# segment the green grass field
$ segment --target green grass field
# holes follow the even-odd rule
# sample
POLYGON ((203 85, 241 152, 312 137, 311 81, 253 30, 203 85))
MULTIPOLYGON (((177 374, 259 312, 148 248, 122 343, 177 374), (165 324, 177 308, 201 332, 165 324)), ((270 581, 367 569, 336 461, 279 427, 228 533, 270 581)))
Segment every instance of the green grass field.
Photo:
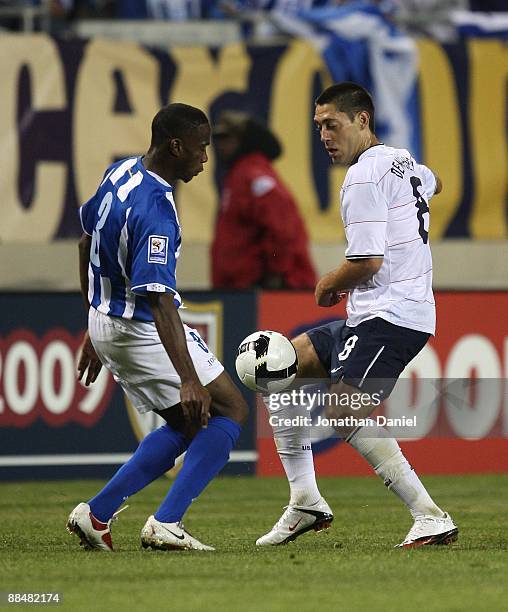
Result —
POLYGON ((0 534, 0 591, 61 592, 64 602, 52 608, 89 611, 166 610, 282 610, 313 611, 346 610, 405 611, 409 609, 458 611, 469 610, 508 610, 508 535, 507 530, 508 476, 455 476, 424 478, 435 499, 452 514, 461 531, 458 542, 451 546, 406 551, 392 549, 408 531, 412 521, 404 507, 374 478, 320 479, 321 490, 336 512, 334 526, 327 532, 310 532, 288 546, 257 550, 253 542, 276 521, 286 500, 287 486, 282 479, 222 478, 215 481, 189 511, 185 522, 192 534, 217 548, 216 553, 144 551, 140 548, 139 533, 147 516, 155 510, 169 483, 161 479, 130 500, 130 506, 113 526, 113 539, 117 552, 112 554, 83 551, 64 528, 67 516, 76 503, 93 495, 102 483, 96 481, 16 483, 0 484, 1 529, 0 534))

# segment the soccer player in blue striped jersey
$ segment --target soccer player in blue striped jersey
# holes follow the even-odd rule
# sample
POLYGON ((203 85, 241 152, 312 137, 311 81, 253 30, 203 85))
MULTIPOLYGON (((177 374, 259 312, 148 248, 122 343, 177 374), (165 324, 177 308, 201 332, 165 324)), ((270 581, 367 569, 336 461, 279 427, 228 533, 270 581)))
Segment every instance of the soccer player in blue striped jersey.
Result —
POLYGON ((151 145, 145 156, 121 160, 108 168, 95 195, 80 208, 80 216, 84 233, 80 242, 80 282, 89 317, 88 327, 78 368, 79 376, 87 385, 94 382, 102 366, 106 366, 139 413, 155 411, 167 421, 165 425, 147 435, 131 458, 92 500, 79 504, 68 517, 68 530, 77 534, 85 548, 113 551, 110 528, 118 509, 125 500, 173 467, 176 458, 187 450, 185 461, 171 489, 159 508, 147 521, 141 532, 142 546, 152 548, 214 550, 189 534, 182 524, 184 512, 226 463, 240 432, 240 425, 247 416, 247 407, 240 393, 196 330, 183 324, 178 314, 182 301, 176 287, 176 266, 181 244, 181 233, 172 185, 178 180, 188 182, 204 170, 210 138, 209 122, 202 110, 183 104, 170 104, 159 111, 153 119, 151 145))

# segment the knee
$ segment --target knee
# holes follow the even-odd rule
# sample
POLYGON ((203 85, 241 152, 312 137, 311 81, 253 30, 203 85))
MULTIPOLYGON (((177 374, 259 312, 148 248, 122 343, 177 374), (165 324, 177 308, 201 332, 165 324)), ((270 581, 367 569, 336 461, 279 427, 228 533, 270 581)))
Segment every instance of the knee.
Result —
POLYGON ((212 402, 210 411, 213 416, 222 416, 230 419, 241 425, 246 421, 249 412, 247 403, 240 391, 233 383, 224 371, 217 379, 207 386, 212 396, 212 402))
POLYGON ((249 410, 248 406, 243 397, 234 407, 232 419, 236 421, 238 424, 243 425, 247 419, 249 410))
POLYGON ((327 374, 308 335, 309 334, 303 333, 291 339, 291 340, 296 352, 298 360, 298 371, 296 384, 298 380, 306 379, 318 378, 321 379, 327 378, 327 374))
POLYGON ((247 419, 249 410, 247 404, 241 395, 238 392, 238 396, 236 397, 234 402, 223 403, 219 405, 216 402, 212 407, 210 412, 212 416, 222 416, 230 419, 242 426, 247 419))

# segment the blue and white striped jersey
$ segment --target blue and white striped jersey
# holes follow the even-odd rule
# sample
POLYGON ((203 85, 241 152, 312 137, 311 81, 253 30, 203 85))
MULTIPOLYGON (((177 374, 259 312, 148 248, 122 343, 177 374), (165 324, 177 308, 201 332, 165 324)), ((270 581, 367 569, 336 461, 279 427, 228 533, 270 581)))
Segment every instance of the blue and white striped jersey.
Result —
POLYGON ((79 209, 83 230, 92 237, 90 256, 88 296, 91 306, 107 315, 142 321, 153 321, 151 310, 146 296, 148 292, 173 292, 176 307, 181 306, 181 299, 176 289, 176 263, 179 255, 181 240, 181 232, 171 186, 162 178, 144 168, 140 157, 133 157, 115 163, 109 167, 95 195, 79 209))

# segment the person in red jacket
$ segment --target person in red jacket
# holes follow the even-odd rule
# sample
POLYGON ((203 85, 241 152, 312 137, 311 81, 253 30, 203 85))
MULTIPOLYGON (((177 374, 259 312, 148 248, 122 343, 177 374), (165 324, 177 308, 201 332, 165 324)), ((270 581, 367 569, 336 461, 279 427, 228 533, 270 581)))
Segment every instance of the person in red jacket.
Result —
POLYGON ((310 258, 307 233, 294 198, 274 169, 272 163, 281 153, 281 146, 277 138, 262 124, 245 113, 227 110, 221 116, 213 131, 216 150, 219 161, 226 170, 213 243, 211 249, 212 283, 214 288, 226 288, 243 289, 255 287, 270 289, 314 289, 316 281, 315 271, 310 258))

